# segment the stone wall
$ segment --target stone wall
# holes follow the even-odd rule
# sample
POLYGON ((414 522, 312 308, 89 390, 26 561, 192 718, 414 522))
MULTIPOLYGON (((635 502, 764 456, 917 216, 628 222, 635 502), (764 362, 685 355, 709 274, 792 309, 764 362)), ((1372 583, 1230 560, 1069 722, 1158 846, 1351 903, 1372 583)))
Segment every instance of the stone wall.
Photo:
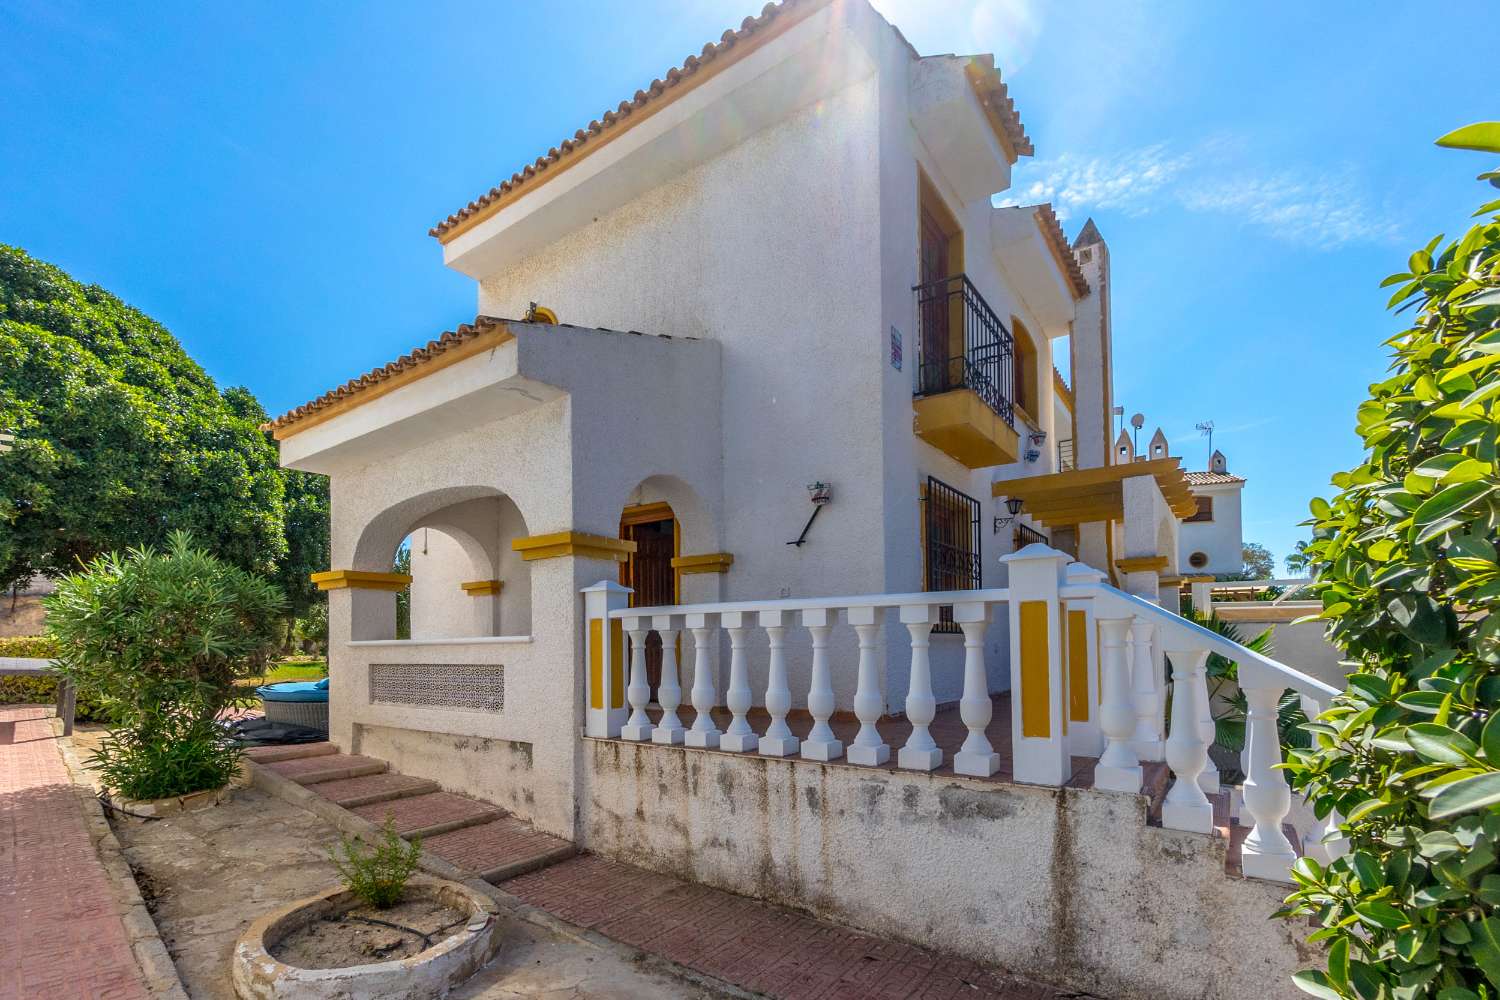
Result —
POLYGON ((948 951, 1102 996, 1158 1000, 1298 996, 1289 975, 1316 959, 1301 952, 1301 928, 1268 919, 1286 892, 1281 886, 1226 875, 1222 840, 1146 826, 1144 798, 1093 791, 1056 789, 606 741, 587 740, 583 752, 581 846, 604 855, 744 894, 804 909, 881 934, 948 951))

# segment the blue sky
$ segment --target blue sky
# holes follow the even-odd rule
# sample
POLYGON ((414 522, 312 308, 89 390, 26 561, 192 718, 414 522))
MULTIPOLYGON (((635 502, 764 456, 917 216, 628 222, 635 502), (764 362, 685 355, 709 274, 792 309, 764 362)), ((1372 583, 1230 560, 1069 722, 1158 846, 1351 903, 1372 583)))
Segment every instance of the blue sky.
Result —
MULTIPOLYGON (((0 0, 0 238, 105 287, 164 322, 221 384, 247 384, 278 414, 474 315, 473 283, 445 270, 427 228, 753 11, 748 4, 715 0, 551 0, 547 3, 103 4, 0 0)), ((994 51, 1037 148, 1008 197, 1055 201, 1070 236, 1092 214, 1112 247, 1117 401, 1162 426, 1190 468, 1203 468, 1208 453, 1193 424, 1211 418, 1232 470, 1248 477, 1245 534, 1283 557, 1300 536, 1306 501, 1359 455, 1351 417, 1366 385, 1385 369, 1381 340, 1396 328, 1375 285, 1433 234, 1458 231, 1485 193, 1473 180, 1486 158, 1433 148, 1432 139, 1456 125, 1500 115, 1484 46, 1500 32, 1500 9, 1479 4, 1446 21, 1404 5, 984 0, 876 0, 923 53, 994 51)))

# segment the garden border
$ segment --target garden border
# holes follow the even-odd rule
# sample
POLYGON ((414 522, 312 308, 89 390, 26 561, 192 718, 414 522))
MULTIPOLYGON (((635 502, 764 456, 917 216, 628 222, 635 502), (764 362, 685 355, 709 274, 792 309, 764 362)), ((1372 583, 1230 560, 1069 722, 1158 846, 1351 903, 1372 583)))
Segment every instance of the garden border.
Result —
POLYGON ((111 828, 71 738, 62 736, 62 720, 55 718, 47 719, 71 782, 71 790, 79 801, 95 852, 109 880, 114 897, 123 906, 122 921, 133 956, 141 972, 147 989, 155 1000, 189 1000, 176 967, 145 902, 119 841, 111 828))

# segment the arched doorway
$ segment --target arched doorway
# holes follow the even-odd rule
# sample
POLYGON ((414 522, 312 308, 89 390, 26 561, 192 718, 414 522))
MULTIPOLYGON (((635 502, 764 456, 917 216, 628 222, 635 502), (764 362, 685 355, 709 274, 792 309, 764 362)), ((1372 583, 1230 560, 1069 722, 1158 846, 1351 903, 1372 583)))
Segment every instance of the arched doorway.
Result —
MULTIPOLYGON (((619 534, 623 540, 636 542, 637 548, 620 567, 621 584, 631 588, 630 607, 652 607, 675 604, 680 601, 680 574, 672 563, 681 553, 681 526, 670 505, 664 501, 627 506, 622 511, 619 534)), ((653 631, 646 639, 646 662, 648 683, 654 691, 659 684, 661 668, 661 639, 653 631)))

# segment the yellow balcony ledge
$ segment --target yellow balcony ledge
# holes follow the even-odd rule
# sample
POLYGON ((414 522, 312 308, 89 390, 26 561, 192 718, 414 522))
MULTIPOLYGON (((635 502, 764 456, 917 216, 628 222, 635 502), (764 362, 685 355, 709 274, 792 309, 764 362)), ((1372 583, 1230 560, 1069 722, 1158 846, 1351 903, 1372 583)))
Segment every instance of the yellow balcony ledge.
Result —
POLYGON ((460 584, 462 590, 469 595, 474 597, 500 594, 503 587, 503 580, 478 580, 465 582, 460 584))
POLYGON ((671 561, 671 566, 682 574, 726 573, 734 561, 734 555, 727 553, 710 553, 706 554, 674 557, 671 561))
POLYGON ((937 395, 921 397, 912 400, 915 413, 914 432, 919 438, 971 469, 977 469, 1016 462, 1020 456, 1020 437, 973 389, 962 388, 937 395))
POLYGON ((412 576, 405 574, 372 572, 348 570, 331 570, 311 574, 310 579, 319 590, 326 591, 340 589, 363 589, 385 591, 401 591, 412 582, 412 576))
POLYGON ((623 562, 637 549, 637 543, 616 538, 571 531, 565 531, 512 540, 512 547, 526 562, 569 556, 602 559, 623 562))

